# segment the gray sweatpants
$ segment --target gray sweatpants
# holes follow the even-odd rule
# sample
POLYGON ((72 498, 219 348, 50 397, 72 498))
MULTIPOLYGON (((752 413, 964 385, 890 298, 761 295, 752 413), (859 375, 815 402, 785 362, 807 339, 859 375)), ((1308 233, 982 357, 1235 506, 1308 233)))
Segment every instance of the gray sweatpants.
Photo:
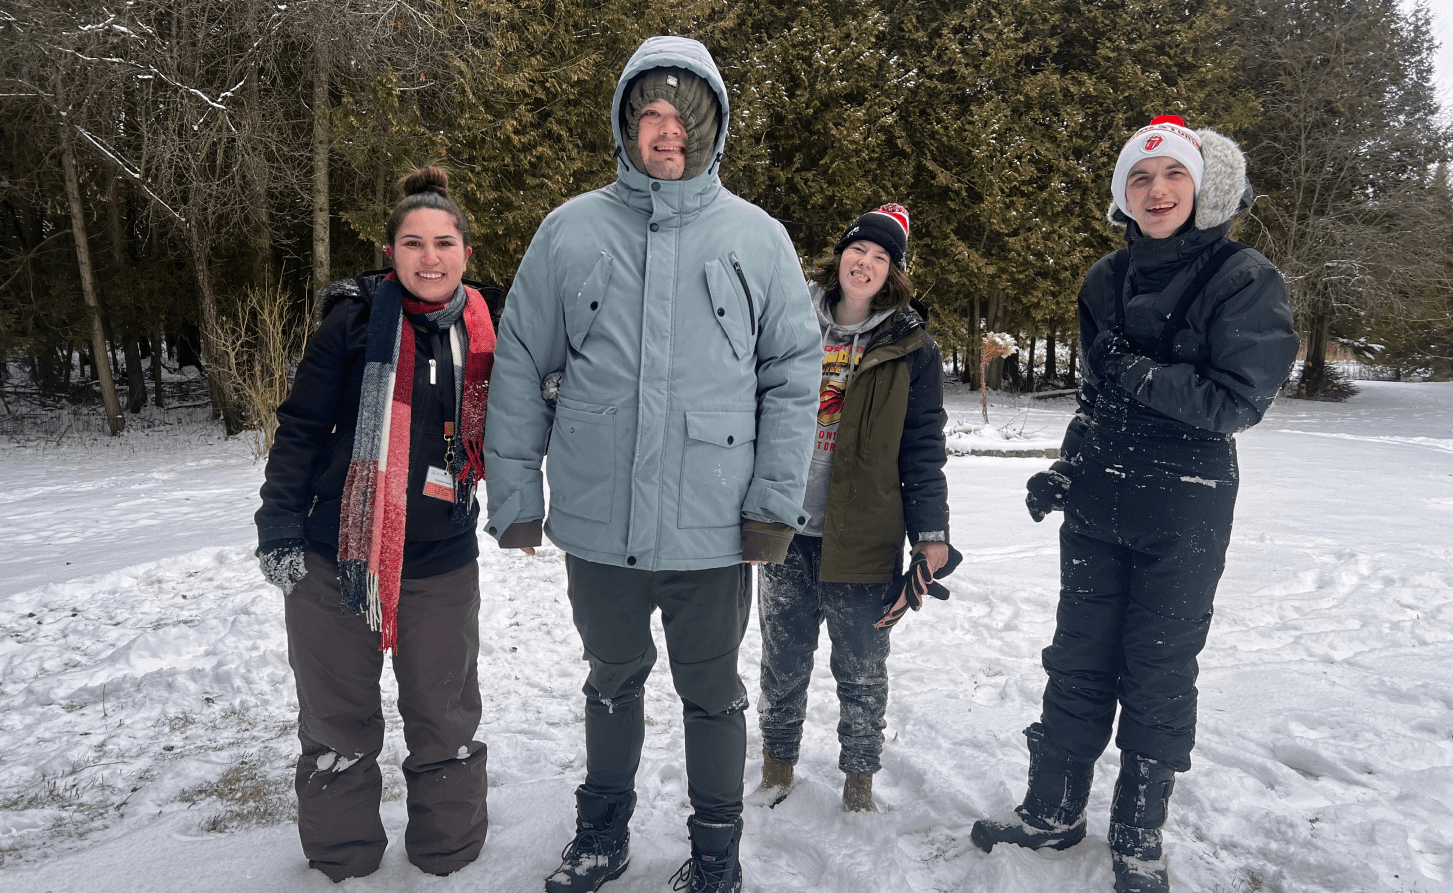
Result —
POLYGON ((737 653, 749 619, 751 594, 749 565, 691 571, 644 571, 601 564, 567 555, 568 587, 575 622, 590 669, 583 689, 586 699, 587 791, 609 795, 632 791, 644 740, 643 687, 657 656, 650 629, 651 613, 660 608, 674 686, 682 701, 689 799, 699 820, 712 823, 731 823, 741 814, 746 740, 746 691, 737 673, 737 653))
MULTIPOLYGON (((301 753, 296 770, 300 839, 309 864, 335 881, 376 871, 388 842, 379 815, 382 781, 377 759, 385 736, 379 684, 384 660, 378 633, 369 629, 364 617, 342 607, 335 565, 309 551, 306 556, 306 575, 285 599, 290 661, 298 690, 301 753)), ((409 860, 424 871, 441 875, 461 868, 477 858, 488 832, 486 746, 475 738, 482 710, 477 674, 479 592, 477 563, 471 562, 463 568, 428 578, 403 580, 398 611, 398 648, 392 660, 408 754, 403 763, 409 818, 404 841, 409 860)))

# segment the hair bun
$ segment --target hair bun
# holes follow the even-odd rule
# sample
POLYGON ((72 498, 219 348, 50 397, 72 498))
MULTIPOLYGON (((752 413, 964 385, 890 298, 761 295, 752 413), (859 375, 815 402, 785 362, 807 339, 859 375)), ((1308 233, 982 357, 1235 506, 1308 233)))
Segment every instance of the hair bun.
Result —
POLYGON ((431 192, 447 199, 449 194, 448 187, 448 175, 443 169, 433 166, 428 166, 418 170, 404 178, 402 182, 402 191, 405 196, 409 196, 431 192))

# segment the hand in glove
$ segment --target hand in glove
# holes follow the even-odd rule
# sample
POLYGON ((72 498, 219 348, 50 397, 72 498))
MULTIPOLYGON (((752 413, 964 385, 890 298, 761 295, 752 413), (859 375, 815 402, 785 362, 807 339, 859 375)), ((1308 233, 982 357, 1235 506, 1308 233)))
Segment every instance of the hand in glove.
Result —
POLYGON ((1026 505, 1034 522, 1040 522, 1051 512, 1064 510, 1066 498, 1071 487, 1074 468, 1069 461, 1059 460, 1052 464, 1050 469, 1037 473, 1027 481, 1026 505))
POLYGON ((935 579, 949 575, 962 560, 962 554, 949 545, 949 558, 937 572, 931 571, 928 557, 921 551, 915 551, 904 581, 903 588, 895 594, 892 589, 884 602, 885 614, 873 625, 879 629, 892 628, 909 610, 920 611, 925 595, 942 600, 949 599, 950 591, 935 579))
POLYGON ((1086 354, 1086 366, 1097 378, 1106 383, 1117 383, 1118 378, 1131 363, 1140 358, 1134 347, 1119 329, 1107 329, 1098 334, 1086 354))
POLYGON ((273 540, 260 544, 255 553, 258 558, 261 571, 268 582, 277 587, 286 595, 292 591, 297 582, 305 576, 304 555, 306 540, 298 538, 273 540))

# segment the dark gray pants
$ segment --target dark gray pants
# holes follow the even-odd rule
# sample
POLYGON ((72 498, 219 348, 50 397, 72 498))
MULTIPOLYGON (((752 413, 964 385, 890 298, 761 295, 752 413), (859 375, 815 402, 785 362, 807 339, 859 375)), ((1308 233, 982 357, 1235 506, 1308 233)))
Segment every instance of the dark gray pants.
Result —
POLYGON ((750 573, 747 565, 692 571, 643 571, 595 563, 567 554, 568 592, 590 670, 584 686, 588 792, 610 795, 632 791, 644 739, 643 687, 657 656, 649 624, 653 610, 660 608, 674 687, 682 700, 689 799, 699 820, 712 823, 732 823, 741 813, 746 740, 745 720, 746 692, 737 673, 737 655, 750 613, 750 573))
POLYGON ((888 590, 898 591, 902 584, 820 583, 821 538, 799 535, 793 539, 784 564, 763 566, 761 576, 759 620, 763 641, 759 719, 765 749, 776 761, 793 766, 798 761, 809 686, 820 629, 825 620, 831 643, 830 665, 836 683, 840 707, 838 734, 840 745, 839 768, 845 772, 877 773, 880 766, 888 691, 886 663, 890 651, 889 630, 872 626, 884 613, 883 600, 888 590))
MULTIPOLYGON (((377 759, 385 736, 379 684, 384 660, 377 632, 369 630, 365 618, 344 608, 335 565, 310 552, 306 556, 307 574, 285 599, 290 661, 298 690, 301 753, 296 770, 300 839, 310 865, 335 880, 369 874, 378 868, 387 840, 379 815, 382 781, 377 759)), ((409 860, 425 872, 440 874, 459 869, 476 859, 487 835, 486 746, 475 739, 482 707, 477 675, 479 590, 477 564, 471 562, 461 569, 425 579, 403 579, 398 614, 398 649, 392 660, 408 756, 403 762, 409 818, 404 841, 409 860)))

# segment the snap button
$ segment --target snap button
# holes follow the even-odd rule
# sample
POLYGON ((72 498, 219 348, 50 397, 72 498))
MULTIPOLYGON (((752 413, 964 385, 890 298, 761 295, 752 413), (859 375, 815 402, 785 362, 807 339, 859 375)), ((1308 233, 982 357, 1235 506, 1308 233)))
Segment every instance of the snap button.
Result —
POLYGON ((659 225, 655 223, 650 223, 650 230, 653 232, 657 232, 659 229, 659 225))
POLYGON ((489 534, 493 536, 497 536, 497 529, 491 526, 488 530, 489 534))
POLYGON ((598 302, 592 301, 589 308, 593 311, 598 308, 598 302))
POLYGON ((734 437, 732 436, 728 436, 726 441, 728 445, 732 445, 734 442, 734 437))
POLYGON ((628 556, 627 561, 627 565, 633 566, 636 564, 637 560, 635 556, 628 556))
POLYGON ((805 524, 807 520, 805 516, 799 516, 796 522, 800 525, 805 524))
POLYGON ((658 182, 652 182, 651 187, 652 191, 659 191, 661 187, 658 182))
POLYGON ((718 308, 717 311, 717 315, 720 317, 724 317, 725 312, 723 308, 718 308))

